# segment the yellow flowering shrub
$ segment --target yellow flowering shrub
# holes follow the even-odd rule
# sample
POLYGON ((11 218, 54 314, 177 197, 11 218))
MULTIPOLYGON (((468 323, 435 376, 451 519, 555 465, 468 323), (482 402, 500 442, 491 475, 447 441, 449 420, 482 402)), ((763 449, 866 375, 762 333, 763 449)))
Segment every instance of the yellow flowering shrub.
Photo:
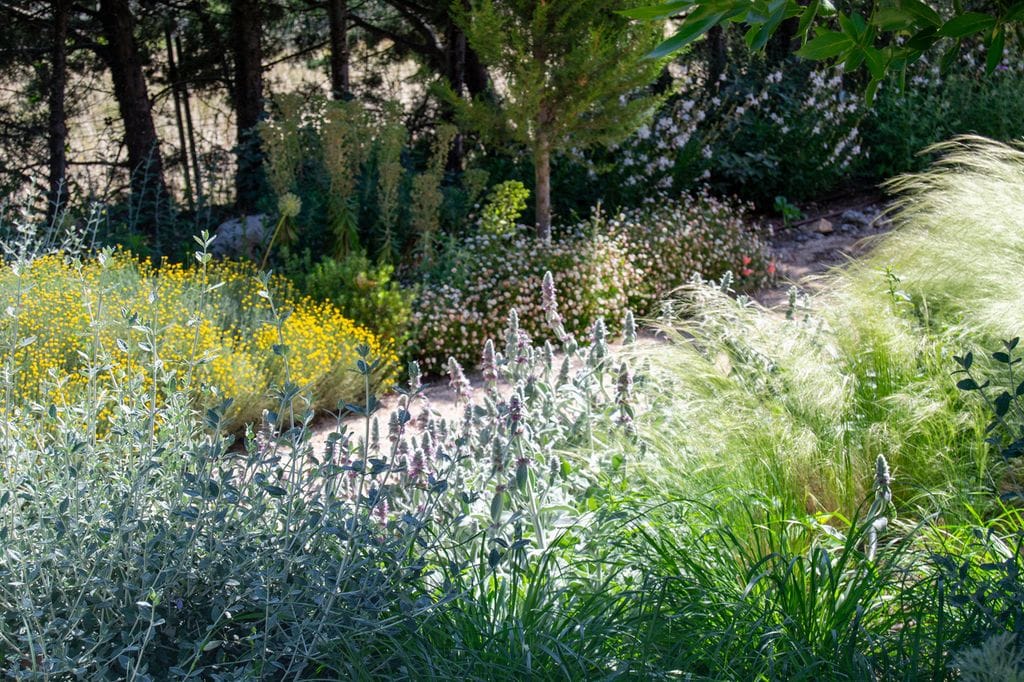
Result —
POLYGON ((156 383, 160 392, 179 386, 188 390, 199 406, 211 406, 230 396, 234 402, 230 415, 240 424, 258 418, 262 409, 273 408, 267 391, 287 380, 309 391, 317 408, 335 409, 339 401, 362 402, 363 385, 354 371, 357 345, 366 344, 385 369, 375 381, 389 384, 398 362, 393 340, 383 340, 344 317, 334 305, 300 297, 286 279, 275 277, 269 283, 272 302, 259 294, 264 287, 251 264, 214 260, 205 267, 137 260, 129 252, 119 251, 83 261, 71 260, 57 254, 40 257, 26 266, 0 266, 0 351, 13 372, 14 398, 22 403, 68 405, 89 386, 89 367, 96 373, 93 389, 116 393, 116 384, 126 376, 140 376, 148 390, 156 383))

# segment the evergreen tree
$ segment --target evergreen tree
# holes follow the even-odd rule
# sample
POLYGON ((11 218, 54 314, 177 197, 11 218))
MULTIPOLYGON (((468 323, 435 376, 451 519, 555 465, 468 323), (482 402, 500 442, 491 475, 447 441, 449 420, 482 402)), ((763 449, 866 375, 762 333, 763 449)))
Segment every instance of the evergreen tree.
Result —
POLYGON ((459 22, 472 48, 501 84, 495 97, 479 98, 459 105, 465 122, 488 138, 524 143, 532 153, 535 175, 534 189, 538 237, 549 241, 551 232, 551 155, 560 150, 615 142, 634 131, 656 106, 655 97, 639 92, 658 77, 663 63, 643 58, 662 37, 660 24, 633 24, 615 12, 630 4, 625 0, 472 0, 466 10, 456 10, 459 22))

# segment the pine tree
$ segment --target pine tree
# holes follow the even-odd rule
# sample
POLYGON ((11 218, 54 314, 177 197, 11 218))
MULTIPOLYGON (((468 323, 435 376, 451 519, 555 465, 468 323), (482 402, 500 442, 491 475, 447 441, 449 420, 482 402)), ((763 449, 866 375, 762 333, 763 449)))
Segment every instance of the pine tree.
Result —
POLYGON ((465 123, 490 138, 527 144, 532 154, 535 173, 534 189, 538 237, 549 241, 551 232, 551 198, 550 167, 552 154, 560 150, 616 142, 635 130, 656 106, 656 98, 639 92, 658 77, 663 63, 643 58, 662 38, 661 25, 632 23, 615 12, 630 5, 629 0, 471 0, 467 9, 457 12, 458 21, 473 49, 499 82, 495 96, 458 103, 465 123))

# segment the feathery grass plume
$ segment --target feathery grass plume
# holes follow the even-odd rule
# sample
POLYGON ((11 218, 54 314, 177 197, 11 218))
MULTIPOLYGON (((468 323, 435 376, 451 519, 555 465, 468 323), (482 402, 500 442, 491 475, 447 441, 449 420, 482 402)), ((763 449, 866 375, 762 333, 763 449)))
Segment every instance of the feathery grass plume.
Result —
POLYGON ((649 353, 660 386, 665 387, 663 420, 647 428, 656 446, 667 458, 665 476, 677 470, 682 455, 697 473, 686 489, 746 481, 751 488, 772 490, 814 509, 854 511, 865 494, 860 473, 872 466, 875 453, 886 452, 889 463, 905 473, 899 482, 903 503, 914 503, 912 491, 931 490, 931 505, 939 497, 961 497, 984 484, 990 453, 984 442, 985 415, 980 406, 965 406, 955 394, 949 350, 990 337, 1011 338, 1024 329, 1024 315, 1017 304, 1024 292, 1024 231, 1017 229, 1017 215, 1024 211, 1024 149, 973 138, 960 138, 937 148, 947 156, 930 171, 895 181, 890 187, 902 193, 895 218, 899 229, 879 240, 870 256, 824 278, 824 290, 810 298, 791 292, 788 321, 727 298, 727 277, 716 288, 695 283, 683 291, 684 321, 675 322, 676 345, 649 353), (898 278, 899 296, 892 295, 898 278))
POLYGON ((907 474, 899 481, 903 490, 931 490, 940 495, 961 496, 982 484, 988 454, 984 441, 984 416, 981 409, 965 408, 950 377, 948 349, 962 347, 961 329, 940 334, 924 333, 916 320, 889 305, 880 276, 874 286, 851 287, 840 273, 831 281, 832 287, 809 301, 808 322, 797 324, 751 303, 741 304, 713 284, 696 284, 684 289, 676 304, 682 316, 664 329, 670 343, 637 351, 652 364, 647 395, 656 396, 651 415, 638 424, 641 435, 649 441, 651 454, 642 474, 677 486, 686 494, 726 487, 766 491, 806 510, 853 512, 870 491, 862 472, 874 469, 876 453, 886 451, 889 462, 907 474))
POLYGON ((916 301, 923 316, 939 315, 951 323, 961 316, 964 324, 997 338, 1013 338, 1024 330, 1024 308, 1019 304, 1024 297, 1024 234, 1019 217, 1024 213, 1024 143, 1005 144, 974 136, 962 136, 928 149, 943 156, 928 171, 898 178, 890 182, 887 189, 898 194, 892 218, 898 228, 881 240, 868 258, 853 268, 852 278, 875 281, 877 272, 888 268, 902 280, 902 286, 916 301))

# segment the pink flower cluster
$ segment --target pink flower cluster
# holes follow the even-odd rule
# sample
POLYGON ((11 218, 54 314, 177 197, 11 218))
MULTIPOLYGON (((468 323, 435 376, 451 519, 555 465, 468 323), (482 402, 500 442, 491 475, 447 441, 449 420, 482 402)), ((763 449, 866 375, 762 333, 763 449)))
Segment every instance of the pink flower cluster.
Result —
POLYGON ((457 261, 463 265, 449 272, 450 278, 425 283, 413 308, 414 348, 426 372, 440 373, 447 369, 450 356, 463 363, 477 364, 486 339, 502 339, 506 312, 516 308, 522 329, 537 342, 551 338, 550 303, 545 295, 544 272, 551 271, 558 292, 559 320, 567 334, 585 335, 597 318, 618 322, 629 308, 641 315, 654 313, 663 298, 697 274, 711 279, 731 270, 738 278, 739 287, 755 287, 769 277, 772 266, 758 232, 742 220, 743 206, 703 194, 675 199, 665 195, 653 196, 646 206, 613 216, 598 215, 573 227, 547 245, 539 244, 526 230, 504 235, 480 234, 464 241, 457 261))

